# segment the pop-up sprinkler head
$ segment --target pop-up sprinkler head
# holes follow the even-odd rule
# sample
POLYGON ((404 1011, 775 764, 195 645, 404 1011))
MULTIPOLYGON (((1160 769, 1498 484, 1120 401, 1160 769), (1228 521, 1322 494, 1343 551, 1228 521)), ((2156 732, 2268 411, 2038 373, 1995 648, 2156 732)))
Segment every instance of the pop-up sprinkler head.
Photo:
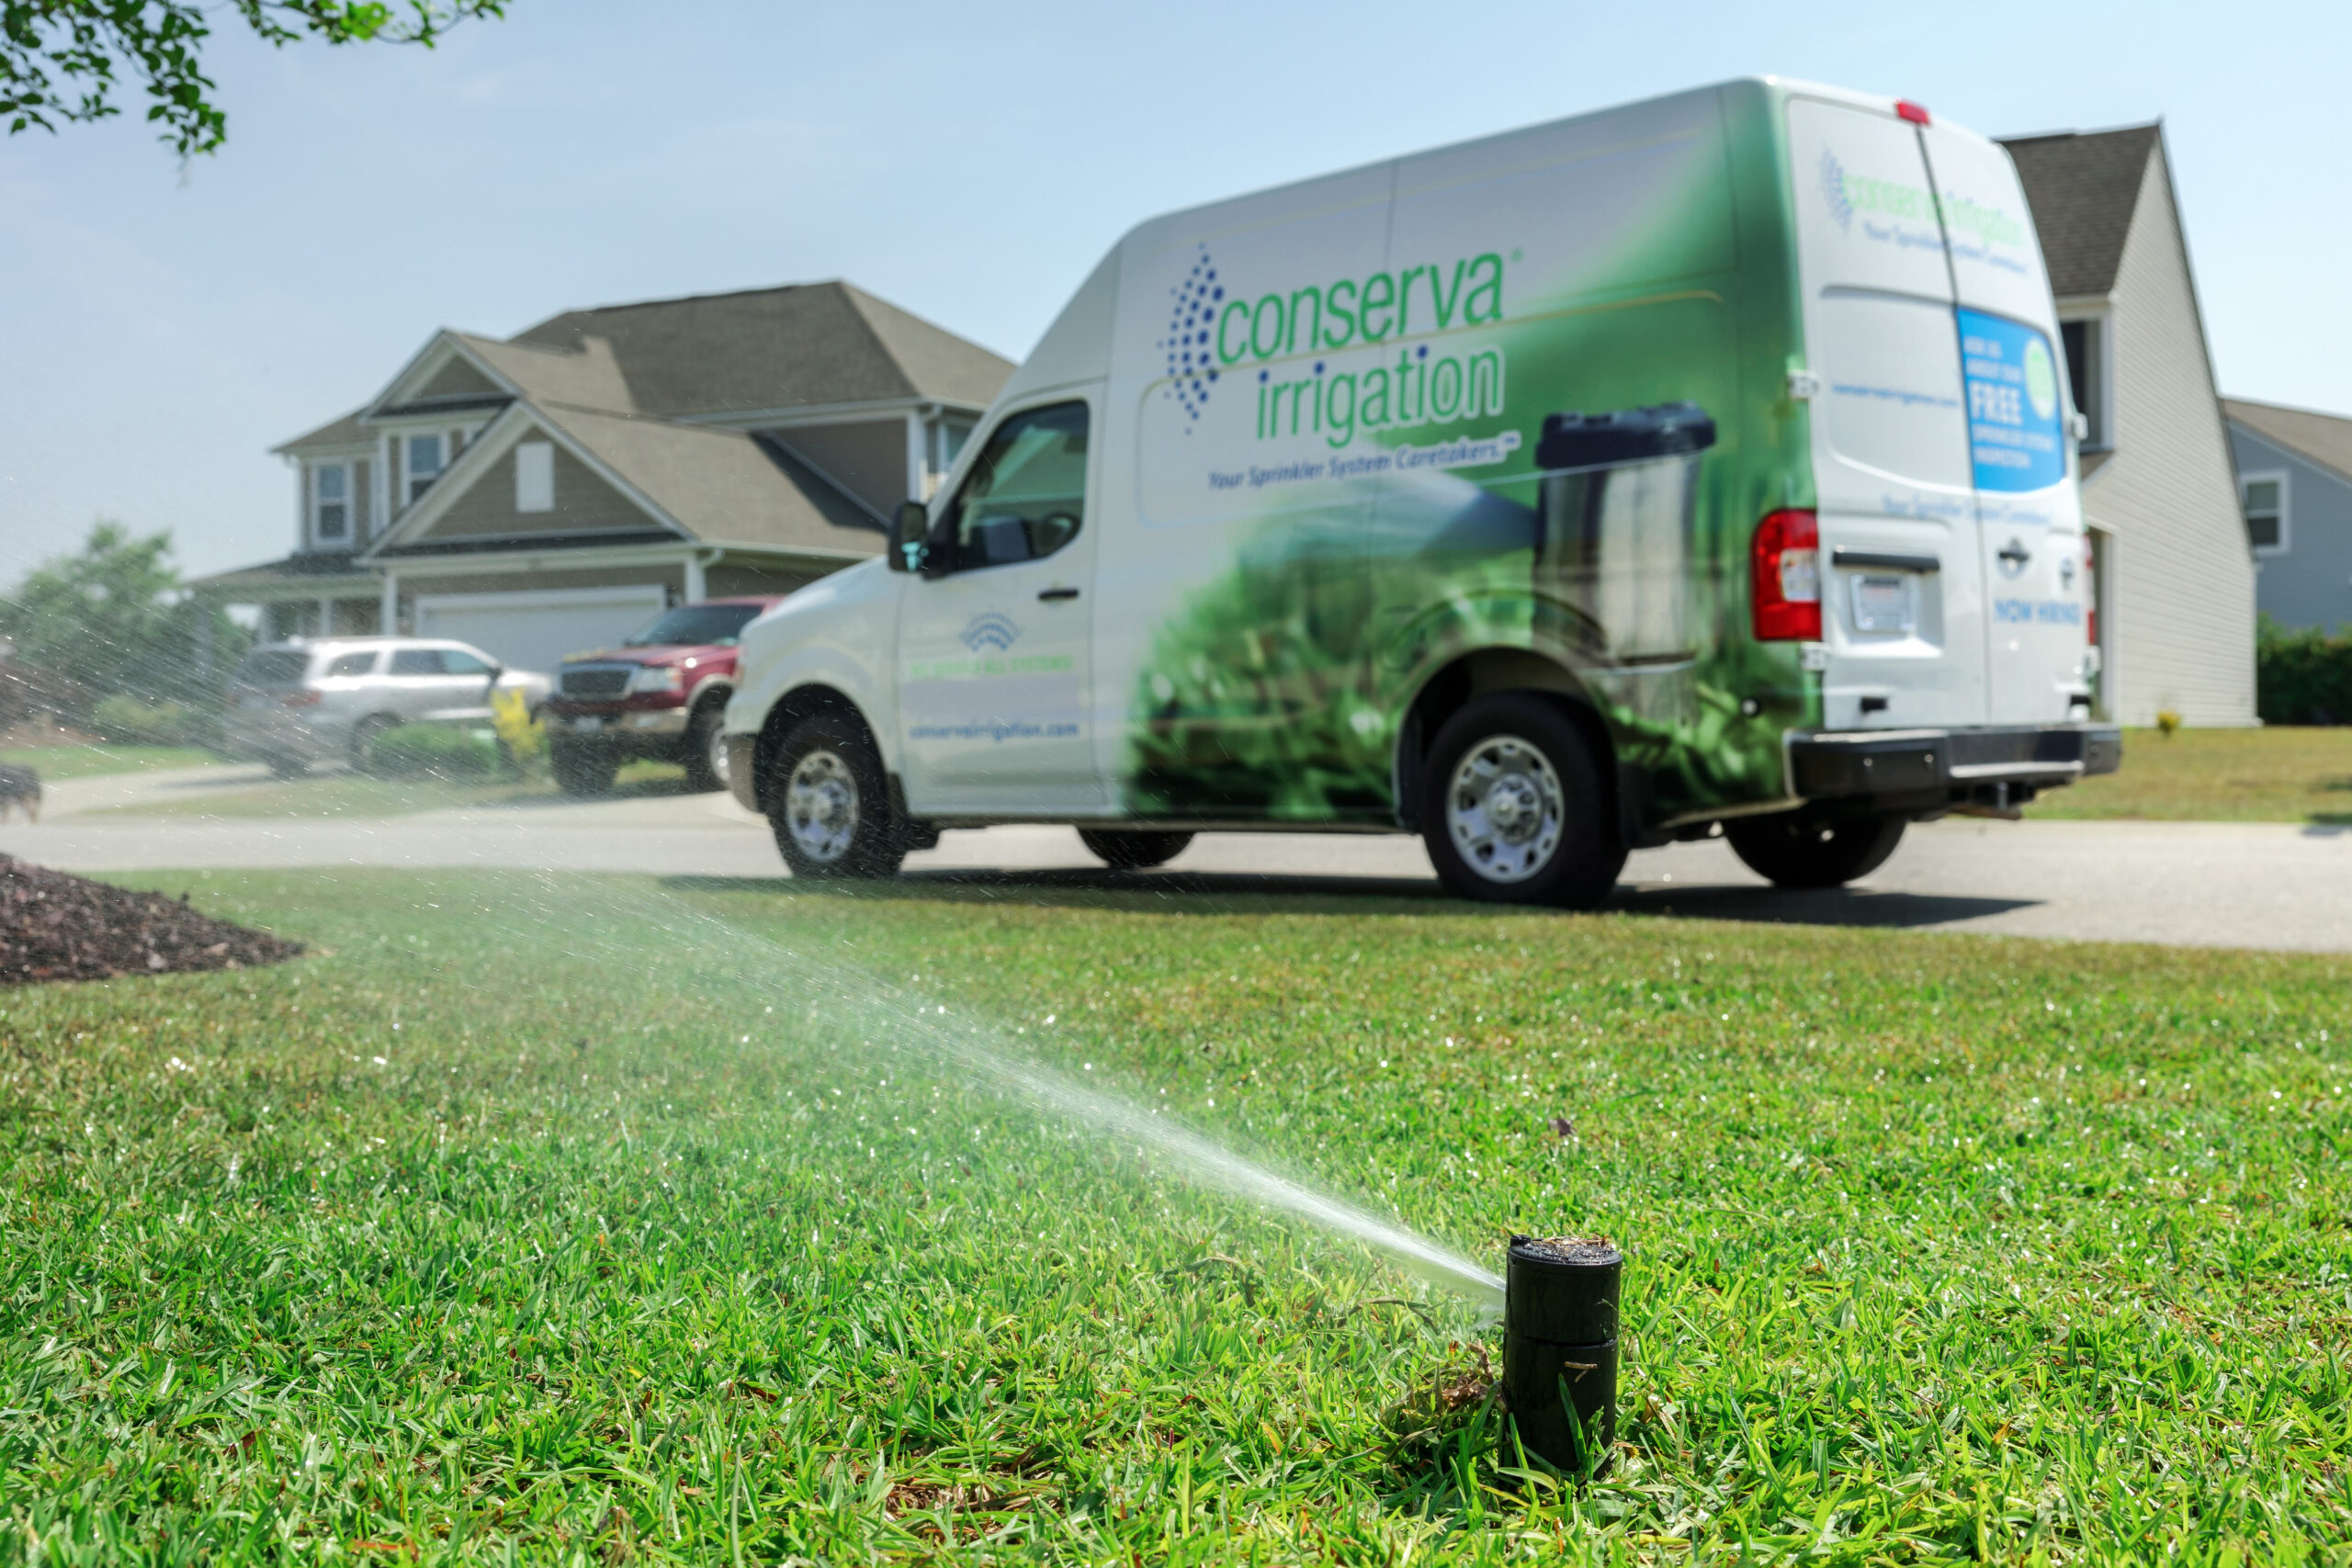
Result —
POLYGON ((1613 1440, 1618 1368, 1619 1295, 1623 1254, 1605 1239, 1543 1239, 1516 1235, 1510 1241, 1507 1263, 1502 1383, 1510 1420, 1504 1439, 1503 1461, 1515 1464, 1510 1432, 1526 1456, 1573 1475, 1597 1473, 1606 1466, 1613 1440))

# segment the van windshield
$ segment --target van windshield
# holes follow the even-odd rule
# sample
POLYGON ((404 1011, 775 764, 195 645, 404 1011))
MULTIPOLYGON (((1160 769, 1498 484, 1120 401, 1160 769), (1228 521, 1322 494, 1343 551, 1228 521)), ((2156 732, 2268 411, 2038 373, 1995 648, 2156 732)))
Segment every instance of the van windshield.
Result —
POLYGON ((299 649, 257 649, 246 654, 237 668, 234 679, 241 683, 261 686, 295 684, 301 681, 311 658, 309 650, 299 649))
POLYGON ((763 606, 751 604, 721 604, 682 606, 667 611, 629 636, 621 646, 633 648, 653 646, 734 646, 744 627, 762 612, 763 606))

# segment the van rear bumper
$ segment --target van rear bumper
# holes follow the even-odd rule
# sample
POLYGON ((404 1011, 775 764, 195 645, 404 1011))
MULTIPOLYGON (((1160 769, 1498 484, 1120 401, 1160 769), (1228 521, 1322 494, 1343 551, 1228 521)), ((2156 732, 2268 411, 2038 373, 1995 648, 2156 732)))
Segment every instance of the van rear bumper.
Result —
POLYGON ((1786 739, 1790 793, 1803 798, 1890 809, 1928 809, 1976 801, 2006 805, 2086 776, 2116 772, 2121 760, 2121 729, 2111 724, 2065 724, 2041 726, 1792 733, 1786 739))

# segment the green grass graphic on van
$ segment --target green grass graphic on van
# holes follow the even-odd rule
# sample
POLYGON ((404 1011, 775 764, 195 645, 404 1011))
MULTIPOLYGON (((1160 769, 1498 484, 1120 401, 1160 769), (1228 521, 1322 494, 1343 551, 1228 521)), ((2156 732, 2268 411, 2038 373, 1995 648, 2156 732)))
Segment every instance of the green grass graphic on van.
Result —
MULTIPOLYGON (((1746 551, 1750 530, 1768 509, 1808 502, 1804 420, 1742 394, 1786 377, 1785 302, 1754 312, 1782 329, 1742 332, 1742 277, 1693 271, 1693 258, 1731 258, 1732 207, 1720 162, 1694 157, 1681 180, 1655 190, 1615 247, 1567 272, 1517 277, 1507 320, 1498 302, 1445 331, 1383 344, 1371 369, 1335 354, 1266 355, 1254 423, 1359 454, 1410 454, 1449 442, 1515 434, 1501 461, 1456 469, 1386 464, 1318 509, 1271 512, 1241 525, 1230 567, 1177 604, 1157 629, 1130 698, 1125 804, 1139 816, 1388 823, 1398 811, 1391 769, 1412 699, 1435 672, 1475 650, 1522 649, 1576 672, 1611 730, 1620 760, 1647 772, 1657 812, 1668 816, 1775 797, 1783 791, 1781 733, 1811 715, 1792 649, 1761 647, 1748 636, 1746 551), (1495 365, 1493 401, 1509 399, 1498 418, 1484 394, 1471 415, 1430 417, 1430 366, 1486 356, 1495 365), (1418 381, 1421 400, 1395 408, 1385 428, 1362 420, 1363 393, 1376 370, 1389 396, 1418 381), (1703 420, 1704 448, 1609 462, 1610 444, 1690 441, 1703 420)), ((1239 286, 1223 311, 1241 377, 1258 362, 1246 329, 1266 312, 1287 313, 1284 334, 1259 334, 1275 350, 1297 318, 1285 298, 1239 286)))

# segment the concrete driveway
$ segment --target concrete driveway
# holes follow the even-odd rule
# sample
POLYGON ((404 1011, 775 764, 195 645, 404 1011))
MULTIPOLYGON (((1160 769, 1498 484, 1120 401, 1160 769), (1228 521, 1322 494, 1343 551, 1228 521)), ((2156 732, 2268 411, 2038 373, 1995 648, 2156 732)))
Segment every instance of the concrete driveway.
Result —
MULTIPOLYGON (((2279 824, 2073 823, 1956 820, 1914 829, 1889 864, 1854 887, 1826 893, 1783 893, 1750 874, 1719 840, 1634 854, 1612 902, 1619 910, 1755 921, 1876 926, 2193 945, 2352 952, 2352 830, 2279 824)), ((646 873, 690 877, 772 878, 785 874, 764 824, 720 795, 650 795, 584 803, 552 799, 377 818, 91 816, 86 811, 266 783, 259 768, 223 767, 59 783, 42 826, 0 825, 0 852, 74 871, 389 866, 646 873)), ((1105 873, 1066 828, 1009 828, 946 834, 939 849, 909 857, 908 882, 995 889, 1012 898, 1088 888, 1161 889, 1259 907, 1279 896, 1423 900, 1442 896, 1418 840, 1404 838, 1271 834, 1204 834, 1166 870, 1133 875, 1105 873)))

